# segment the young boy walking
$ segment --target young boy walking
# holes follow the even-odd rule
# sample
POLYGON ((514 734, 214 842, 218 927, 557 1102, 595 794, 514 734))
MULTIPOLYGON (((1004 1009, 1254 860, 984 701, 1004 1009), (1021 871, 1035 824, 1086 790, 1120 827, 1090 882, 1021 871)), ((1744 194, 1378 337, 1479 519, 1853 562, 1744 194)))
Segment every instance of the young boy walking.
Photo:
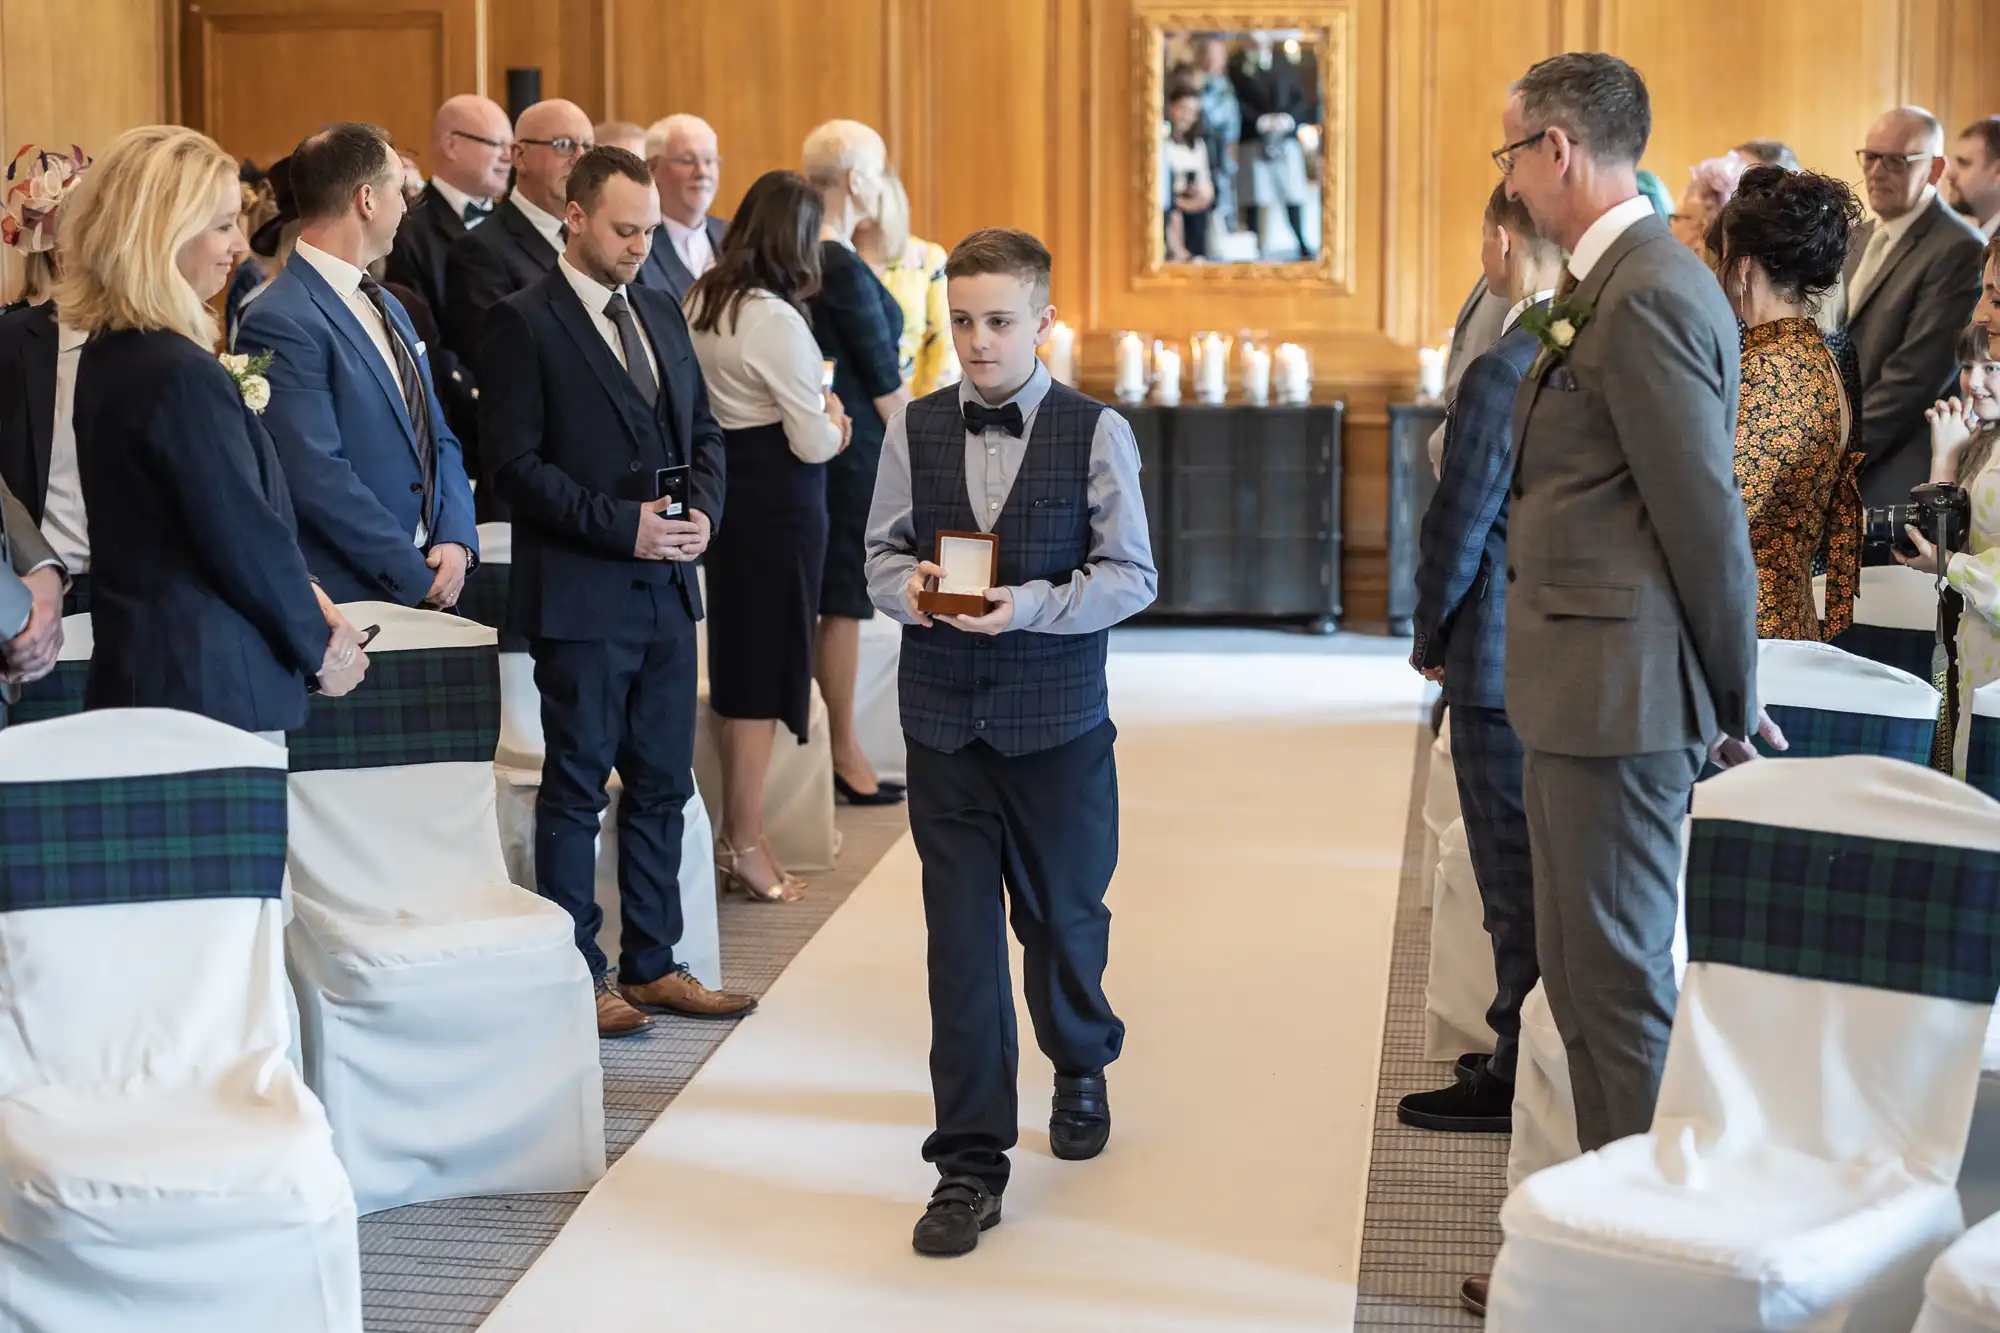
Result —
POLYGON ((1127 422, 1103 405, 1053 381, 1035 354, 1052 327, 1049 251, 1026 232, 990 228, 967 237, 947 260, 948 300, 963 382, 914 402, 887 426, 870 523, 867 567, 873 604, 904 624, 899 686, 908 753, 910 824, 923 867, 936 1128, 923 1147, 942 1179, 912 1238, 917 1252, 944 1257, 969 1252, 997 1221, 1017 1132, 1017 1034, 1003 925, 1003 889, 1025 957, 1025 993, 1037 1043, 1056 1068, 1049 1142, 1059 1159, 1096 1157, 1111 1132, 1105 1069, 1119 1054, 1125 1030, 1102 991, 1111 915, 1102 901, 1117 860, 1118 803, 1105 670, 1109 628, 1150 605, 1158 588, 1140 490, 1138 450, 1127 422), (984 615, 927 615, 918 600, 945 572, 934 560, 939 532, 992 533, 998 560, 984 615))

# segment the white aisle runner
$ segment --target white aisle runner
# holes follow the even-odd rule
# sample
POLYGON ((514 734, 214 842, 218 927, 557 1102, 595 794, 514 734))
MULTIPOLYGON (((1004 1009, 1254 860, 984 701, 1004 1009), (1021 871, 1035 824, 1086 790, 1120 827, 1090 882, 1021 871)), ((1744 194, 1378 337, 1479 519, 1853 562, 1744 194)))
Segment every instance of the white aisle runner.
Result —
POLYGON ((1124 1056, 1109 1072, 1115 1133, 1094 1163, 1061 1163, 1047 1153, 1046 1122, 1051 1077, 1022 1012, 1021 1137, 1002 1222, 969 1257, 939 1262, 913 1255, 908 1235, 937 1177, 917 1155, 931 1122, 919 864, 907 839, 886 856, 650 1131, 623 1157, 484 1326, 485 1333, 653 1326, 708 1331, 903 1330, 1329 1331, 1351 1329, 1394 906, 1419 712, 1419 682, 1398 657, 1118 654, 1112 658, 1124 824, 1107 989, 1129 1028, 1124 1056))

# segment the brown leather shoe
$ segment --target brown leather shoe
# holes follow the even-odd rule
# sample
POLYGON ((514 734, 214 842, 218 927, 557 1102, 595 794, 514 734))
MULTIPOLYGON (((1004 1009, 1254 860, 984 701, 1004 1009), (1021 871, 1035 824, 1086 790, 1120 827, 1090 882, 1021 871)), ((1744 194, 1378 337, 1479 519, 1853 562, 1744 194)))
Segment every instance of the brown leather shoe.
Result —
POLYGON ((1462 1283, 1460 1290, 1460 1299, 1465 1308, 1483 1318, 1486 1313, 1490 1275, 1477 1275, 1466 1278, 1462 1283))
POLYGON ((652 1026, 653 1020, 630 1005, 622 998, 609 976, 598 978, 595 984, 595 999, 599 1038, 618 1038, 636 1035, 652 1026))
POLYGON ((747 994, 724 991, 711 991, 694 978, 683 965, 654 981, 643 985, 620 985, 624 1000, 637 1009, 649 1013, 665 1012, 696 1019, 730 1019, 746 1014, 757 1007, 757 998, 747 994))

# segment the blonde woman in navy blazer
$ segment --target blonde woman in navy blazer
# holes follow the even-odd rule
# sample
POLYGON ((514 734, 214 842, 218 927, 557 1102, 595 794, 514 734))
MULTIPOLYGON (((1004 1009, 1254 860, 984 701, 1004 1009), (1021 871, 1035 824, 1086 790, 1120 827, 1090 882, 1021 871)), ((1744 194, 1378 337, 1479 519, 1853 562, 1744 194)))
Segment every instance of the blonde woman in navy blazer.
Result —
POLYGON ((66 272, 57 296, 65 317, 91 336, 81 355, 76 427, 82 484, 94 525, 93 649, 85 707, 165 707, 197 712, 250 731, 296 729, 306 718, 308 682, 333 695, 358 685, 368 663, 355 630, 316 592, 297 544, 296 528, 277 456, 246 395, 215 355, 216 327, 205 303, 219 293, 246 246, 236 222, 239 203, 235 161, 204 135, 181 127, 159 126, 130 130, 111 145, 87 179, 65 233, 66 272))

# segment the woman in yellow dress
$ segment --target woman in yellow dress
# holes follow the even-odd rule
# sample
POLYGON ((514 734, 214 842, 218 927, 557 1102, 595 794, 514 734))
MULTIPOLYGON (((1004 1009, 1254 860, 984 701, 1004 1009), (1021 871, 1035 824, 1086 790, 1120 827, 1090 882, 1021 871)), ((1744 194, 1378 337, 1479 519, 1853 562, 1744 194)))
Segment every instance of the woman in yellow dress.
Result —
POLYGON ((905 315, 900 348, 902 379, 914 398, 957 383, 962 376, 952 340, 944 270, 947 254, 940 245, 909 236, 909 203, 903 186, 893 173, 887 176, 877 218, 860 223, 853 236, 855 249, 897 300, 905 315))
POLYGON ((1759 166, 1743 173, 1737 192, 1716 216, 1707 238, 1727 300, 1745 327, 1734 468, 1747 513, 1758 578, 1757 632, 1760 638, 1826 641, 1849 626, 1858 579, 1861 527, 1856 455, 1849 446, 1853 412, 1836 362, 1812 316, 1816 302, 1838 282, 1860 206, 1848 186, 1828 176, 1759 166), (1816 609, 1812 586, 1815 560, 1824 549, 1827 557, 1825 620, 1816 609))

